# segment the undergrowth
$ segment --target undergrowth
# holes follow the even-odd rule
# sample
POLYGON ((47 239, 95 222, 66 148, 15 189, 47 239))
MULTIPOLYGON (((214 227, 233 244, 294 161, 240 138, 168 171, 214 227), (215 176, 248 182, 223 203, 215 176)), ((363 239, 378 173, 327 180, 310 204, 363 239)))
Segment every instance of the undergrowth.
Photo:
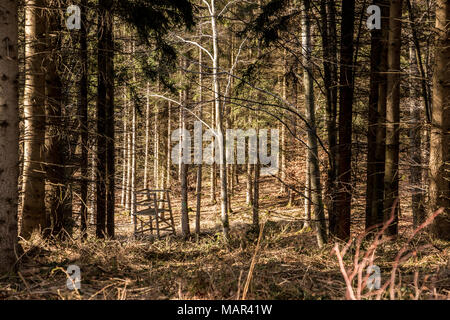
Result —
MULTIPOLYGON (((68 239, 58 243, 35 235, 30 241, 21 241, 24 251, 18 262, 18 273, 0 278, 0 299, 240 299, 248 276, 252 258, 254 266, 245 299, 344 299, 347 285, 341 275, 336 257, 329 253, 334 249, 332 243, 320 249, 316 246, 314 232, 302 230, 300 222, 269 219, 266 223, 258 252, 255 256, 258 235, 251 232, 248 224, 242 224, 232 232, 231 239, 226 246, 218 231, 212 230, 185 241, 177 237, 166 237, 160 240, 136 240, 121 235, 115 240, 99 240, 91 237, 84 241, 68 239), (69 291, 66 286, 67 275, 65 271, 69 265, 78 265, 81 271, 81 287, 79 291, 69 291)), ((450 299, 449 244, 432 240, 426 236, 422 236, 411 245, 432 242, 432 246, 407 260, 398 270, 399 283, 397 297, 401 299, 450 299), (425 288, 419 297, 415 297, 414 284, 416 271, 429 277, 421 278, 421 285, 425 288)), ((382 243, 373 262, 380 267, 383 279, 387 279, 397 252, 406 241, 406 237, 400 237, 397 241, 382 243)), ((351 264, 351 257, 344 257, 344 263, 351 264)), ((367 247, 370 243, 362 242, 361 247, 367 247)), ((349 253, 356 248, 349 247, 349 253)))

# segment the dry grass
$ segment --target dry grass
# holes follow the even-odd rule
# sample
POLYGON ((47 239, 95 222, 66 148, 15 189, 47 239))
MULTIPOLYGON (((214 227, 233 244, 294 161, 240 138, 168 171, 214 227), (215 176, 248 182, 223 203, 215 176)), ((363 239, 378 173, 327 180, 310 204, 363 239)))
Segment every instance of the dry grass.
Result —
MULTIPOLYGON (((254 261, 253 270, 246 294, 246 299, 344 299, 346 286, 341 274, 336 256, 331 254, 333 242, 320 250, 316 245, 314 232, 302 230, 301 209, 284 207, 286 198, 273 195, 272 182, 266 180, 261 191, 261 207, 265 208, 261 220, 266 221, 257 256, 255 254, 258 236, 250 230, 250 210, 246 206, 243 198, 233 198, 233 213, 230 218, 232 227, 231 240, 228 246, 224 245, 220 232, 218 215, 216 206, 206 206, 202 214, 202 226, 205 233, 186 242, 177 237, 167 237, 160 240, 133 240, 130 235, 129 217, 125 214, 118 214, 118 239, 104 241, 88 238, 85 242, 69 239, 59 243, 53 243, 37 236, 22 244, 25 251, 19 262, 19 273, 0 279, 0 299, 235 299, 242 296, 252 261, 254 261), (79 292, 69 291, 66 287, 67 274, 63 271, 73 263, 81 268, 82 285, 79 292)), ((397 297, 401 299, 415 299, 415 282, 423 289, 418 296, 422 298, 450 298, 449 243, 434 242, 424 233, 410 244, 417 247, 427 242, 434 245, 406 261, 397 272, 399 283, 397 297)), ((374 261, 381 269, 383 279, 388 279, 395 256, 407 240, 410 228, 408 220, 404 219, 398 241, 384 243, 379 246, 374 261)), ((351 257, 344 257, 344 264, 351 265, 351 257)), ((361 247, 365 248, 369 243, 363 242, 361 247)), ((349 253, 356 249, 350 246, 349 253)))

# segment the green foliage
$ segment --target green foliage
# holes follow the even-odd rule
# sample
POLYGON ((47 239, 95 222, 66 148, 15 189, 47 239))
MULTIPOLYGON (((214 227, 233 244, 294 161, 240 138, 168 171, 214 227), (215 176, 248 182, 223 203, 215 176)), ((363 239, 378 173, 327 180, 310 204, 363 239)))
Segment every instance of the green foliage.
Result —
POLYGON ((289 5, 289 1, 285 0, 272 0, 261 7, 261 13, 252 21, 248 25, 241 33, 242 34, 250 32, 256 33, 257 37, 262 40, 262 44, 267 46, 279 39, 281 31, 287 31, 288 23, 292 18, 300 14, 300 12, 295 10, 287 14, 285 13, 286 9, 289 5))
POLYGON ((152 60, 144 59, 140 60, 144 74, 154 81, 159 78, 164 86, 171 87, 171 84, 167 77, 169 70, 174 70, 177 54, 175 48, 166 41, 166 36, 170 30, 185 26, 190 30, 194 25, 193 8, 189 0, 121 0, 115 2, 115 13, 131 26, 135 28, 140 39, 143 42, 154 50, 151 54, 152 60))

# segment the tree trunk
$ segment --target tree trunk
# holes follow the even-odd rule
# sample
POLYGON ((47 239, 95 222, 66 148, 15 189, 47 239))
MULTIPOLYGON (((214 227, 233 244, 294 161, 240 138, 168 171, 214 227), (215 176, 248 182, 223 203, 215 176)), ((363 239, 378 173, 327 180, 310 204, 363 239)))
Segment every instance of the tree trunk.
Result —
MULTIPOLYGON (((398 197, 399 175, 398 169, 399 159, 399 148, 400 97, 400 72, 401 32, 402 0, 390 0, 389 31, 388 62, 387 87, 386 124, 386 137, 385 184, 384 219, 385 221, 389 219, 394 202, 398 197)), ((398 209, 400 205, 397 204, 394 214, 394 222, 386 229, 386 234, 392 236, 396 236, 398 232, 398 209)))
POLYGON ((448 77, 450 73, 450 3, 446 0, 438 0, 436 3, 436 28, 438 35, 436 46, 434 74, 433 79, 433 102, 432 123, 430 149, 430 193, 431 211, 437 210, 440 206, 445 208, 444 213, 437 217, 432 224, 432 228, 434 235, 438 238, 446 240, 450 240, 450 83, 448 77))
MULTIPOLYGON (((281 136, 280 159, 279 161, 280 165, 280 171, 279 176, 281 181, 280 188, 280 192, 285 194, 287 192, 286 175, 286 145, 287 147, 286 140, 286 126, 282 123, 280 124, 281 130, 281 136)), ((283 100, 287 101, 287 63, 286 58, 287 60, 287 54, 285 49, 284 52, 284 67, 283 74, 281 78, 282 86, 282 96, 283 100)), ((283 117, 285 114, 283 111, 283 117)))
POLYGON ((86 25, 87 17, 87 0, 81 0, 81 19, 80 42, 80 58, 82 66, 81 69, 80 85, 79 90, 80 97, 78 117, 79 115, 79 124, 81 139, 81 152, 80 167, 81 171, 80 188, 80 194, 81 202, 80 206, 81 228, 81 232, 82 238, 85 238, 87 231, 88 205, 88 142, 89 138, 88 129, 88 70, 87 33, 86 25))
MULTIPOLYGON (((130 209, 132 220, 135 214, 136 204, 135 206, 136 200, 136 173, 137 175, 136 168, 136 108, 137 108, 135 104, 130 104, 131 108, 132 115, 131 124, 131 168, 130 179, 131 177, 130 186, 130 209)), ((133 63, 135 63, 134 59, 135 53, 135 44, 134 39, 129 46, 131 46, 130 51, 132 58, 133 63)), ((135 69, 133 69, 132 75, 132 79, 133 83, 136 83, 135 69)))
POLYGON ((309 151, 307 154, 307 159, 305 165, 306 169, 305 176, 304 200, 304 221, 303 228, 309 228, 311 223, 311 200, 310 202, 311 196, 311 180, 309 166, 309 151))
POLYGON ((127 176, 128 168, 128 114, 126 98, 126 87, 124 87, 123 98, 122 116, 123 126, 123 141, 122 150, 123 154, 122 167, 122 183, 121 202, 121 206, 125 208, 127 202, 126 198, 127 194, 127 182, 128 174, 127 176))
MULTIPOLYGON (((196 199, 196 214, 195 233, 200 234, 201 207, 202 185, 202 158, 199 164, 197 164, 196 199)), ((198 116, 201 120, 203 116, 202 108, 203 98, 203 74, 202 62, 203 64, 202 57, 202 51, 203 50, 199 49, 199 95, 199 109, 198 116)), ((204 145, 201 139, 201 147, 204 145)))
POLYGON ((23 177, 23 204, 22 213, 21 236, 25 238, 29 238, 33 231, 42 228, 46 228, 46 218, 44 196, 45 198, 45 186, 43 162, 44 158, 45 124, 45 77, 43 67, 43 63, 45 43, 45 35, 44 0, 26 0, 25 5, 25 68, 27 72, 25 76, 24 103, 24 154, 23 177))
POLYGON ((410 45, 409 51, 410 59, 410 86, 409 90, 410 96, 410 128, 409 132, 410 144, 410 160, 410 174, 409 178, 411 191, 411 201, 413 216, 413 223, 415 229, 426 219, 423 187, 422 182, 422 128, 422 109, 420 99, 420 92, 416 79, 419 78, 419 70, 415 51, 413 45, 410 45))
MULTIPOLYGON (((159 173, 160 175, 159 168, 160 164, 159 153, 159 146, 160 142, 159 135, 159 106, 158 102, 155 103, 154 126, 154 165, 153 169, 154 169, 153 182, 156 189, 160 189, 159 180, 159 173)), ((160 89, 160 85, 159 80, 157 85, 158 89, 160 89)))
POLYGON ((148 178, 148 167, 149 147, 150 143, 149 138, 150 132, 150 113, 149 92, 149 82, 147 82, 146 87, 146 106, 145 127, 145 148, 144 169, 144 189, 146 189, 149 187, 148 178))
POLYGON ((337 72, 335 64, 336 62, 336 56, 335 37, 336 33, 335 18, 335 5, 334 0, 321 0, 320 7, 322 26, 322 44, 324 59, 323 65, 324 73, 324 83, 326 94, 326 114, 327 136, 329 151, 329 161, 327 174, 326 191, 326 203, 328 211, 329 229, 330 233, 334 232, 336 224, 335 199, 336 195, 336 160, 337 132, 336 128, 337 110, 337 81, 336 83, 337 72))
POLYGON ((136 201, 136 144, 136 105, 131 105, 132 120, 131 118, 131 148, 130 181, 130 197, 129 195, 130 203, 130 209, 131 217, 133 217, 135 213, 136 206, 134 205, 136 201))
POLYGON ((0 39, 7 40, 6 46, 2 46, 0 50, 0 77, 1 75, 0 90, 1 94, 0 99, 0 199, 0 275, 11 271, 16 261, 16 257, 18 244, 17 240, 18 224, 17 218, 18 202, 18 184, 19 168, 18 164, 19 156, 19 138, 18 83, 18 75, 19 71, 18 54, 18 13, 16 1, 7 1, 2 3, 0 10, 0 16, 2 16, 0 31, 0 39))
MULTIPOLYGON (((107 192, 107 209, 106 213, 107 225, 107 233, 108 237, 113 238, 115 234, 115 121, 114 98, 114 54, 113 27, 114 23, 112 14, 108 14, 106 24, 105 35, 106 39, 107 51, 106 69, 107 81, 106 96, 107 100, 106 109, 107 122, 106 127, 107 149, 107 181, 108 185, 107 192)), ((112 0, 105 0, 105 10, 112 7, 112 0)))
POLYGON ((67 153, 67 143, 64 142, 63 137, 66 136, 64 129, 61 125, 62 119, 62 82, 57 68, 59 56, 59 51, 61 43, 59 26, 61 25, 60 18, 51 11, 48 15, 47 44, 47 56, 44 60, 45 71, 46 97, 46 110, 47 126, 45 143, 46 173, 47 180, 46 191, 46 199, 51 225, 51 231, 54 236, 65 236, 67 232, 70 236, 72 227, 71 197, 70 192, 65 176, 65 156, 67 153))
POLYGON ((339 143, 338 148, 339 152, 338 167, 338 188, 336 208, 336 229, 334 233, 338 238, 343 240, 350 238, 350 219, 352 194, 351 185, 351 154, 352 132, 352 113, 354 88, 353 77, 353 41, 355 10, 355 0, 343 0, 342 5, 341 45, 340 62, 340 86, 339 109, 339 143))
MULTIPOLYGON (((126 185, 125 206, 125 210, 130 213, 131 207, 131 179, 132 169, 131 171, 132 165, 132 135, 130 132, 126 132, 127 150, 127 166, 126 171, 127 169, 126 185)), ((128 100, 126 92, 126 88, 125 87, 124 101, 126 112, 127 122, 130 123, 129 119, 131 114, 131 110, 130 105, 131 105, 128 100)))
MULTIPOLYGON (((417 33, 417 26, 416 22, 415 15, 416 6, 414 0, 406 0, 407 4, 411 29, 413 44, 414 44, 413 48, 415 53, 417 66, 420 73, 421 90, 422 96, 424 100, 425 110, 426 117, 428 122, 431 123, 431 113, 430 106, 431 104, 429 90, 427 79, 422 61, 421 47, 417 33)), ((431 51, 428 45, 427 50, 428 54, 431 51)))
POLYGON ((247 179, 246 190, 246 203, 248 206, 252 206, 253 204, 253 191, 252 193, 253 187, 253 178, 252 176, 253 168, 252 164, 248 163, 247 165, 246 172, 247 179))
POLYGON ((217 141, 219 146, 219 167, 221 186, 221 218, 224 237, 227 242, 229 238, 228 202, 227 196, 227 184, 226 163, 225 140, 223 125, 223 110, 220 95, 220 90, 218 74, 219 70, 219 55, 218 38, 216 22, 215 0, 211 0, 211 25, 212 31, 213 53, 213 86, 215 109, 215 124, 217 137, 217 141))
MULTIPOLYGON (((210 187, 210 200, 211 204, 215 205, 217 202, 216 198, 217 176, 217 163, 214 161, 211 166, 210 178, 211 182, 210 187)), ((215 108, 215 102, 213 102, 212 107, 211 113, 212 121, 213 125, 215 122, 216 115, 215 108)), ((215 152, 216 148, 214 147, 212 150, 212 159, 216 159, 216 155, 215 152)), ((214 136, 212 136, 212 141, 214 142, 214 146, 217 142, 217 138, 214 136)))
MULTIPOLYGON (((183 153, 187 152, 182 146, 184 146, 184 140, 187 138, 183 135, 186 129, 185 114, 185 109, 187 106, 189 97, 188 88, 187 88, 182 91, 182 96, 180 110, 180 126, 182 131, 179 143, 180 143, 180 155, 179 163, 180 167, 181 199, 181 226, 182 236, 186 239, 190 234, 190 230, 188 210, 188 187, 187 183, 188 165, 184 160, 183 153)), ((184 69, 187 69, 187 59, 183 59, 184 69)))
POLYGON ((387 50, 389 15, 389 3, 385 0, 379 0, 373 3, 381 7, 382 28, 371 30, 371 62, 370 85, 368 116, 368 131, 367 136, 368 144, 367 167, 366 200, 366 214, 365 225, 366 229, 383 221, 384 178, 385 152, 385 125, 386 103, 386 92, 387 50))
POLYGON ((90 222, 92 225, 96 225, 96 193, 97 195, 96 188, 96 156, 97 154, 96 145, 95 142, 92 148, 91 157, 90 162, 91 160, 91 167, 90 178, 91 182, 90 184, 91 190, 89 199, 90 203, 90 222))
POLYGON ((168 107, 167 130, 167 149, 166 147, 167 153, 166 174, 166 186, 169 190, 170 189, 171 179, 171 162, 170 164, 171 158, 170 156, 171 152, 171 147, 170 149, 171 143, 171 108, 172 106, 170 101, 169 100, 168 107))
MULTIPOLYGON (((180 105, 178 115, 178 122, 179 128, 183 128, 183 114, 184 110, 183 106, 185 106, 185 90, 180 90, 179 93, 179 101, 180 105)), ((178 153, 178 179, 181 180, 182 169, 183 155, 183 148, 179 148, 178 153)), ((183 139, 183 133, 184 132, 180 131, 179 139, 180 143, 180 147, 182 145, 181 143, 183 139)), ((184 63, 183 60, 180 60, 181 63, 184 63)), ((180 78, 180 86, 182 82, 180 78)), ((180 72, 180 76, 182 74, 181 70, 180 72)))
POLYGON ((311 203, 314 215, 317 240, 319 247, 322 247, 327 241, 326 226, 324 210, 322 199, 322 194, 320 176, 319 160, 316 130, 315 115, 314 90, 313 83, 313 66, 311 54, 312 50, 311 41, 311 24, 309 16, 310 10, 310 0, 304 0, 303 4, 302 35, 302 40, 304 75, 305 104, 306 108, 306 118, 308 122, 307 134, 308 138, 308 167, 311 190, 311 203))
POLYGON ((112 5, 112 0, 99 0, 99 11, 100 13, 98 21, 99 28, 98 37, 98 81, 97 114, 97 183, 97 209, 96 234, 98 238, 103 238, 106 234, 110 237, 114 237, 114 187, 115 179, 114 174, 115 168, 114 158, 115 154, 114 145, 114 71, 113 58, 114 54, 113 47, 113 18, 110 12, 112 5))
POLYGON ((330 39, 329 44, 330 59, 331 63, 330 67, 331 85, 331 100, 329 126, 327 125, 330 135, 328 138, 330 149, 331 159, 331 163, 334 163, 334 171, 330 164, 329 173, 327 179, 327 188, 330 199, 329 198, 330 203, 328 208, 329 218, 329 232, 334 234, 336 227, 336 198, 338 190, 337 177, 337 170, 338 144, 337 139, 338 135, 337 124, 338 88, 339 87, 338 70, 338 41, 336 15, 337 17, 335 0, 327 0, 327 14, 329 22, 328 27, 330 39))
MULTIPOLYGON (((253 228, 257 234, 258 232, 259 234, 259 194, 260 186, 259 188, 260 182, 260 167, 259 158, 254 166, 253 196, 252 211, 252 218, 253 228)), ((259 145, 258 147, 258 142, 256 148, 257 155, 258 153, 259 145)), ((258 131, 257 129, 257 136, 259 136, 258 131)))

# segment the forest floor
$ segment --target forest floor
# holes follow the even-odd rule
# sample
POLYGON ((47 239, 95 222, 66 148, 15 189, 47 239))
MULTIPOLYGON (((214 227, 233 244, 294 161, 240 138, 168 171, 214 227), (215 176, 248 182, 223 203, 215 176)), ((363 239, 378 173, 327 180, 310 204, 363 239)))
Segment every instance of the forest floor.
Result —
MULTIPOLYGON (((265 177, 260 190, 261 220, 264 230, 261 242, 257 245, 258 234, 251 232, 251 210, 245 203, 243 182, 237 188, 230 217, 231 239, 228 245, 224 244, 220 230, 219 205, 209 205, 209 195, 205 194, 202 209, 202 233, 185 241, 179 236, 168 236, 161 239, 133 240, 129 214, 118 209, 117 222, 117 236, 115 240, 98 240, 92 237, 83 242, 78 239, 70 239, 55 243, 37 236, 28 241, 21 241, 25 253, 20 257, 19 270, 14 276, 0 278, 0 299, 242 299, 248 281, 247 299, 344 299, 346 288, 333 247, 334 242, 318 249, 314 232, 302 228, 303 208, 301 201, 290 207, 286 206, 287 196, 278 194, 277 182, 265 177), (65 270, 70 265, 78 265, 81 271, 81 290, 69 291, 66 286, 67 275, 65 270), (247 280, 253 259, 254 268, 247 280)), ((424 243, 433 243, 432 247, 420 252, 406 261, 397 272, 396 299, 413 299, 417 293, 420 299, 450 299, 450 243, 433 241, 424 233, 420 233, 410 245, 415 248, 424 243), (418 281, 414 284, 414 273, 418 271, 418 281)), ((395 256, 412 231, 411 218, 403 207, 398 241, 381 244, 376 252, 375 263, 380 267, 382 283, 389 279, 395 256)), ((352 227, 356 233, 362 229, 363 213, 355 213, 352 227)), ((179 201, 173 199, 176 225, 179 229, 179 201)), ((343 261, 350 267, 354 247, 343 261)), ((195 213, 191 211, 191 233, 194 229, 195 213)), ((190 206, 195 209, 193 192, 190 199, 190 206)), ((381 298, 390 298, 387 292, 381 298)), ((369 242, 365 242, 362 247, 366 248, 369 242)))

